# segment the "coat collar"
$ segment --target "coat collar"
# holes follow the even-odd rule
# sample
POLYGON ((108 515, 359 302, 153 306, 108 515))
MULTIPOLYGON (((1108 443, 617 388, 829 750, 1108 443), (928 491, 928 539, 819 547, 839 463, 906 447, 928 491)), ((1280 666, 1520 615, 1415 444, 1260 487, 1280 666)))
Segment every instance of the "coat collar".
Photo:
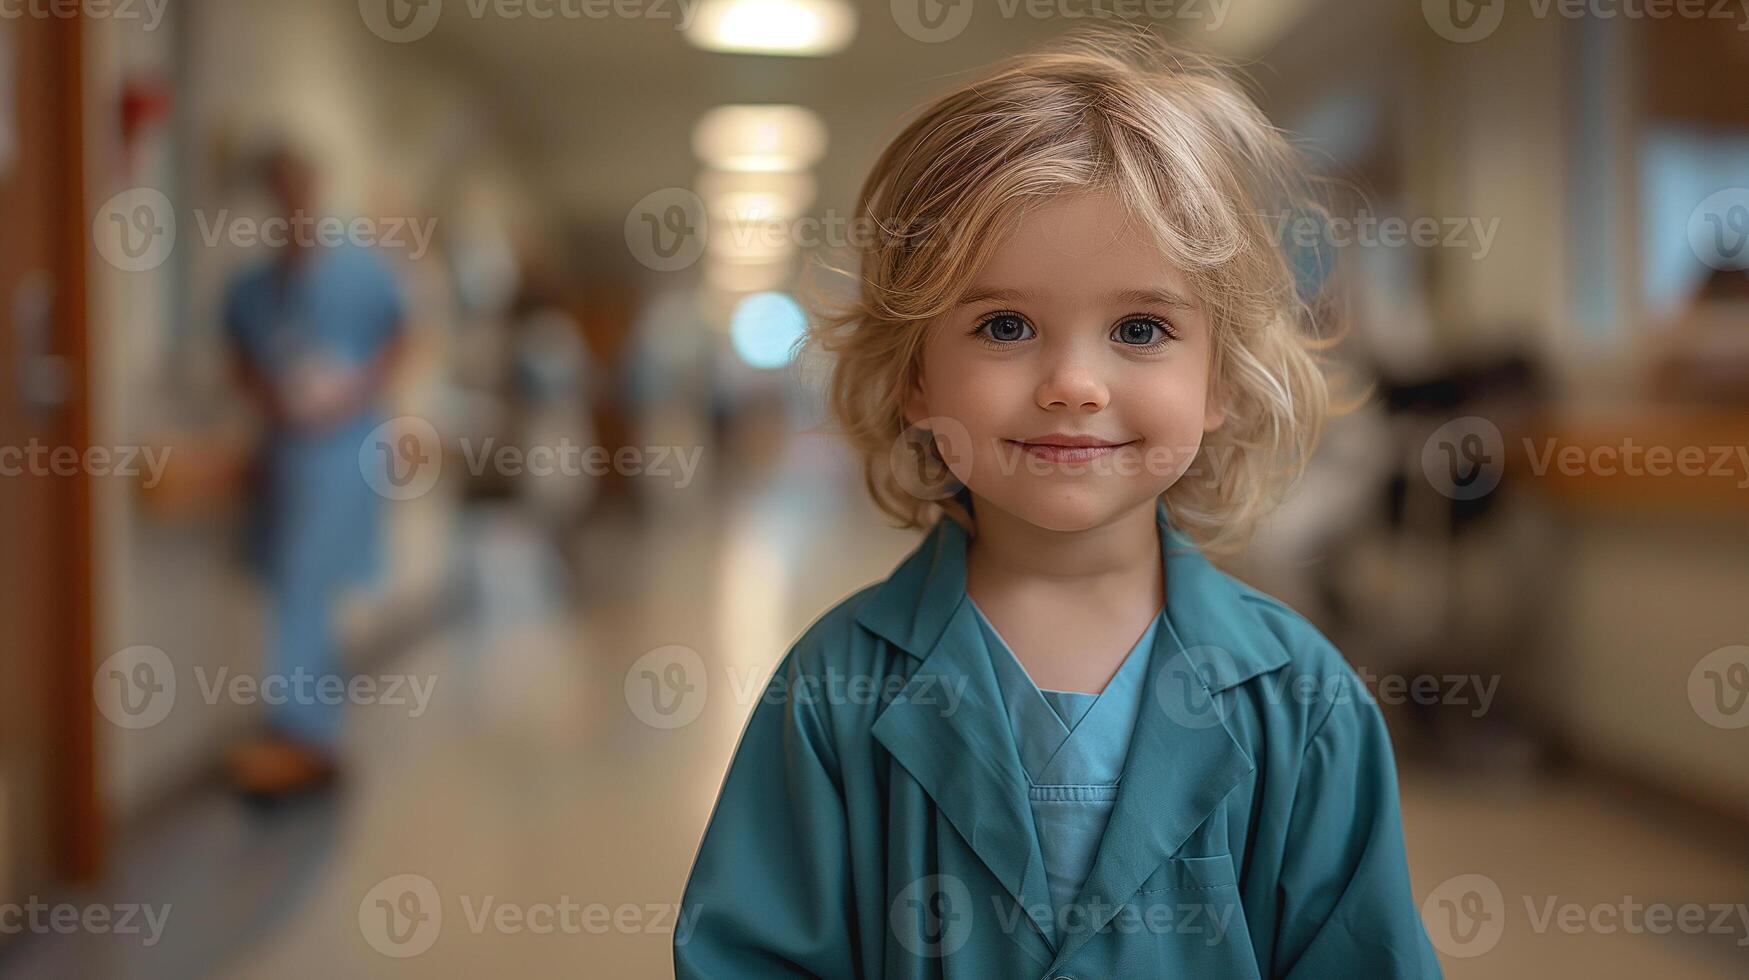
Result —
MULTIPOLYGON (((1240 586, 1211 563, 1182 532, 1170 525, 1164 502, 1158 502, 1155 515, 1166 573, 1168 617, 1211 691, 1219 692, 1286 664, 1286 652, 1259 629, 1258 621, 1241 600, 1240 586)), ((925 659, 936 646, 965 594, 967 533, 956 521, 942 516, 925 539, 877 589, 855 618, 862 626, 918 659, 925 659)))
MULTIPOLYGON (((1036 914, 1049 909, 1048 888, 1027 795, 1029 784, 1008 727, 1002 696, 965 595, 967 534, 957 523, 945 516, 858 612, 856 622, 919 661, 902 694, 891 702, 874 724, 873 735, 917 781, 1034 924, 1012 937, 1042 961, 1062 964, 1106 922, 1093 922, 1051 950, 1052 928, 1036 914), (949 711, 937 693, 943 684, 964 688, 949 711)), ((1288 663, 1287 653, 1243 601, 1239 585, 1214 567, 1170 522, 1162 502, 1156 519, 1166 574, 1167 622, 1156 634, 1143 703, 1127 756, 1114 809, 1081 897, 1115 911, 1159 865, 1179 849, 1255 764, 1229 733, 1219 692, 1288 663)))

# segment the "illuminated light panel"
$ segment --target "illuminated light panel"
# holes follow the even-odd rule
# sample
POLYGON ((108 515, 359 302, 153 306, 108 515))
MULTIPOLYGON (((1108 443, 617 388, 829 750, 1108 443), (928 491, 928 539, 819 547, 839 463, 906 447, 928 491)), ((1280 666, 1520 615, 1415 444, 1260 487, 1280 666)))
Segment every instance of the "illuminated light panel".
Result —
POLYGON ((801 106, 776 104, 766 105, 739 104, 716 107, 700 118, 694 128, 692 141, 695 155, 713 170, 735 172, 794 172, 809 169, 824 155, 827 140, 826 127, 817 114, 801 106))
POLYGON ((853 39, 857 24, 855 9, 844 0, 703 0, 685 36, 690 43, 702 49, 719 52, 808 57, 825 56, 841 50, 853 39))

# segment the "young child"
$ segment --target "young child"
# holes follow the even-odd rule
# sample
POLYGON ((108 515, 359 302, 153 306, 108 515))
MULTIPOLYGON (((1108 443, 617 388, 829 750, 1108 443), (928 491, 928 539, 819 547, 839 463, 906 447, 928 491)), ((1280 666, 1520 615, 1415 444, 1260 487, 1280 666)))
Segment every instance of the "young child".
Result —
POLYGON ((830 609, 790 650, 744 731, 693 868, 683 904, 695 927, 674 949, 680 978, 846 977, 1439 977, 1439 968, 1418 916, 1405 860, 1392 751, 1378 709, 1334 646, 1293 610, 1219 572, 1200 552, 1240 543, 1300 471, 1332 406, 1309 313, 1279 234, 1279 217, 1307 204, 1292 148, 1221 71, 1161 50, 1148 36, 1095 32, 1011 61, 929 104, 883 153, 861 191, 857 213, 880 227, 861 249, 858 297, 819 323, 813 339, 834 357, 830 403, 863 459, 876 502, 927 537, 890 577, 830 609), (905 441, 922 445, 917 466, 899 466, 905 441))

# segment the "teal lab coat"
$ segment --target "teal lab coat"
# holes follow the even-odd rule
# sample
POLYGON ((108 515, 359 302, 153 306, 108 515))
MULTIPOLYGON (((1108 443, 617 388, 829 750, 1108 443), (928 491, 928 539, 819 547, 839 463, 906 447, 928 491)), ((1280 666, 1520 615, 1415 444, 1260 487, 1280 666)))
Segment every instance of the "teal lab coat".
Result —
POLYGON ((851 596, 817 620, 785 656, 743 732, 692 869, 674 949, 677 977, 714 979, 809 975, 832 978, 1439 977, 1440 970, 1416 910, 1406 864, 1391 747, 1378 709, 1336 649, 1296 612, 1218 571, 1169 523, 1162 505, 1157 519, 1167 583, 1167 612, 1147 663, 1147 698, 1136 722, 1113 809, 1074 914, 1055 919, 1023 768, 965 590, 967 536, 945 517, 888 579, 851 596))

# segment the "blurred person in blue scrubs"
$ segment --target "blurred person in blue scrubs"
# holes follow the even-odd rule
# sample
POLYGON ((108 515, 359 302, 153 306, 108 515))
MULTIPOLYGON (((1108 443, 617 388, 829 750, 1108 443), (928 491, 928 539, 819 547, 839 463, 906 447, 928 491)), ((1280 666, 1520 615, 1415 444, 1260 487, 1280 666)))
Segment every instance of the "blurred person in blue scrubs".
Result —
POLYGON ((378 406, 404 344, 404 306, 394 272, 374 251, 359 245, 322 243, 306 231, 317 218, 318 170, 309 157, 283 144, 262 153, 254 168, 291 231, 264 261, 245 266, 228 284, 223 324, 239 380, 265 419, 250 515, 250 556, 270 595, 262 694, 268 712, 266 733, 234 749, 228 762, 232 781, 243 793, 271 798, 327 786, 335 776, 343 707, 337 693, 344 681, 334 626, 338 602, 346 586, 372 580, 380 568, 382 499, 366 482, 360 467, 360 445, 384 417, 378 406), (268 682, 280 687, 270 699, 268 682))

